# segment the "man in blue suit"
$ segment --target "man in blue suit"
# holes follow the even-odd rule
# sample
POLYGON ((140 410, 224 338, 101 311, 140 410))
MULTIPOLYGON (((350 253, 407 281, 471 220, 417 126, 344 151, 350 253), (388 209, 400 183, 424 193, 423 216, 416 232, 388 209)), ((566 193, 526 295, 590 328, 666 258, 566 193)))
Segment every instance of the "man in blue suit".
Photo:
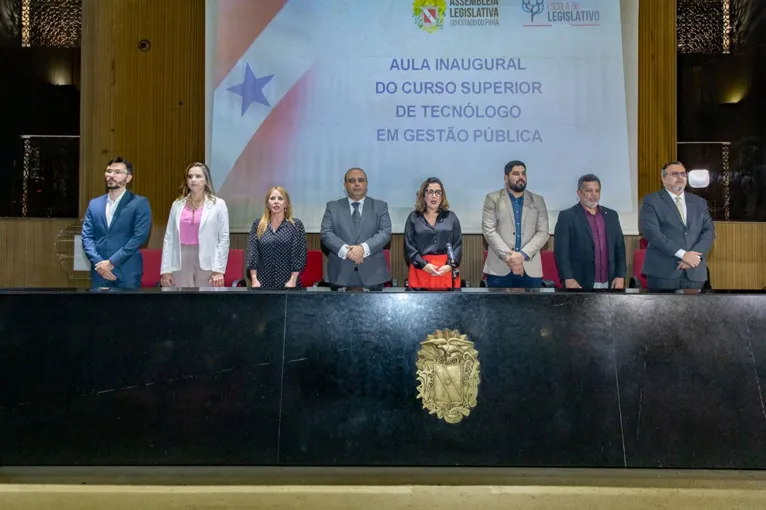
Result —
POLYGON ((91 272, 92 288, 111 288, 130 289, 139 288, 143 271, 143 262, 139 249, 148 240, 151 224, 151 211, 148 200, 127 190, 127 185, 132 181, 133 167, 130 162, 119 157, 110 161, 105 172, 105 177, 108 193, 91 200, 87 209, 82 230, 82 241, 84 250, 92 265, 91 272))

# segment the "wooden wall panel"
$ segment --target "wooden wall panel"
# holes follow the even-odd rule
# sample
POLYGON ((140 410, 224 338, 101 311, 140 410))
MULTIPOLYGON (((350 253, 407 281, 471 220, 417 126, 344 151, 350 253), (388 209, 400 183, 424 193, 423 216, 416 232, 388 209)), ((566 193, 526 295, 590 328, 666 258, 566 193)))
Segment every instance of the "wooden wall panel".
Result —
POLYGON ((18 218, 0 220, 0 246, 3 250, 0 254, 0 287, 74 287, 78 283, 69 280, 68 274, 58 260, 54 246, 59 233, 74 223, 75 219, 44 219, 18 218))
POLYGON ((672 0, 640 0, 639 7, 638 104, 638 191, 639 203, 645 194, 661 189, 660 166, 676 157, 677 126, 676 121, 677 90, 676 81, 676 2, 672 0))

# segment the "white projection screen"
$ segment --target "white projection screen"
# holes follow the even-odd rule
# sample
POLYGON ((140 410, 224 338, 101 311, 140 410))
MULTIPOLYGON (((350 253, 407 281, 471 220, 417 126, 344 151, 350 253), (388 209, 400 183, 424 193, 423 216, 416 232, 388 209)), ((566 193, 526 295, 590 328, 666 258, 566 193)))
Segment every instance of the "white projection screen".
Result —
POLYGON ((432 175, 441 179, 465 233, 481 233, 481 210, 486 193, 503 188, 503 169, 508 160, 524 160, 528 169, 528 189, 545 197, 553 233, 558 212, 575 204, 577 177, 591 172, 602 180, 602 204, 619 212, 624 234, 637 234, 637 118, 638 0, 375 0, 206 0, 206 156, 218 194, 228 202, 232 232, 248 232, 254 219, 262 214, 267 190, 277 184, 288 190, 296 217, 303 220, 308 232, 318 232, 326 202, 344 197, 343 176, 347 168, 362 167, 369 177, 369 196, 388 201, 394 233, 401 233, 421 182, 432 175))

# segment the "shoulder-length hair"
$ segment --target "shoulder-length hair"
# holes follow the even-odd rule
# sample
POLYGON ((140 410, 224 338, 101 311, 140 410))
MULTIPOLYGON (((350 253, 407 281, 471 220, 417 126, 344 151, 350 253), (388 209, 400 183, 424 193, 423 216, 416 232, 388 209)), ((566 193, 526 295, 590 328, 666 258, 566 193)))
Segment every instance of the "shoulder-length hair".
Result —
POLYGON ((278 191, 284 198, 286 206, 284 210, 285 218, 288 222, 293 223, 292 210, 290 198, 286 190, 281 186, 274 186, 269 189, 265 197, 264 204, 264 213, 259 222, 257 232, 257 238, 259 238, 265 233, 266 229, 271 221, 271 212, 268 206, 269 198, 274 191, 278 191))
POLYGON ((442 192, 441 201, 438 210, 440 212, 445 211, 449 209, 449 203, 444 185, 440 179, 435 177, 429 177, 422 183, 418 192, 415 206, 415 210, 420 214, 424 214, 426 211, 425 194, 426 190, 430 184, 439 184, 442 192))
POLYGON ((199 162, 194 162, 189 164, 184 171, 183 183, 181 187, 182 191, 181 196, 177 199, 181 200, 189 196, 191 191, 188 185, 188 172, 194 168, 199 168, 201 169, 206 181, 205 186, 205 193, 206 197, 214 202, 216 200, 214 188, 209 167, 205 163, 199 162))

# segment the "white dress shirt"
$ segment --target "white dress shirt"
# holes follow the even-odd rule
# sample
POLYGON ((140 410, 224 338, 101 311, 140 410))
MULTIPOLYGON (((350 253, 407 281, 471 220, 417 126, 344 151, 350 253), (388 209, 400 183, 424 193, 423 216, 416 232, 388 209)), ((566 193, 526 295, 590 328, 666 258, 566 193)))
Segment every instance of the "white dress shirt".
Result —
MULTIPOLYGON (((682 191, 680 195, 674 194, 666 190, 674 204, 676 207, 676 201, 680 196, 680 204, 683 211, 684 211, 683 216, 686 225, 688 222, 688 216, 686 204, 685 199, 685 193, 682 191)), ((675 253, 676 258, 682 259, 686 252, 686 250, 680 249, 675 253)))
MULTIPOLYGON (((340 258, 345 260, 350 249, 350 245, 344 244, 339 251, 338 255, 340 258)), ((358 207, 360 218, 363 213, 364 203, 366 197, 364 197, 360 200, 356 202, 360 203, 358 207)), ((370 251, 369 247, 366 242, 361 244, 364 250, 364 257, 366 258, 370 255, 370 251)), ((353 204, 355 201, 350 198, 348 198, 350 212, 353 216, 354 210, 353 204)))
POLYGON ((123 189, 122 193, 114 200, 111 199, 110 195, 107 195, 106 209, 105 214, 106 216, 107 226, 110 227, 114 214, 119 204, 125 193, 126 189, 123 189))

